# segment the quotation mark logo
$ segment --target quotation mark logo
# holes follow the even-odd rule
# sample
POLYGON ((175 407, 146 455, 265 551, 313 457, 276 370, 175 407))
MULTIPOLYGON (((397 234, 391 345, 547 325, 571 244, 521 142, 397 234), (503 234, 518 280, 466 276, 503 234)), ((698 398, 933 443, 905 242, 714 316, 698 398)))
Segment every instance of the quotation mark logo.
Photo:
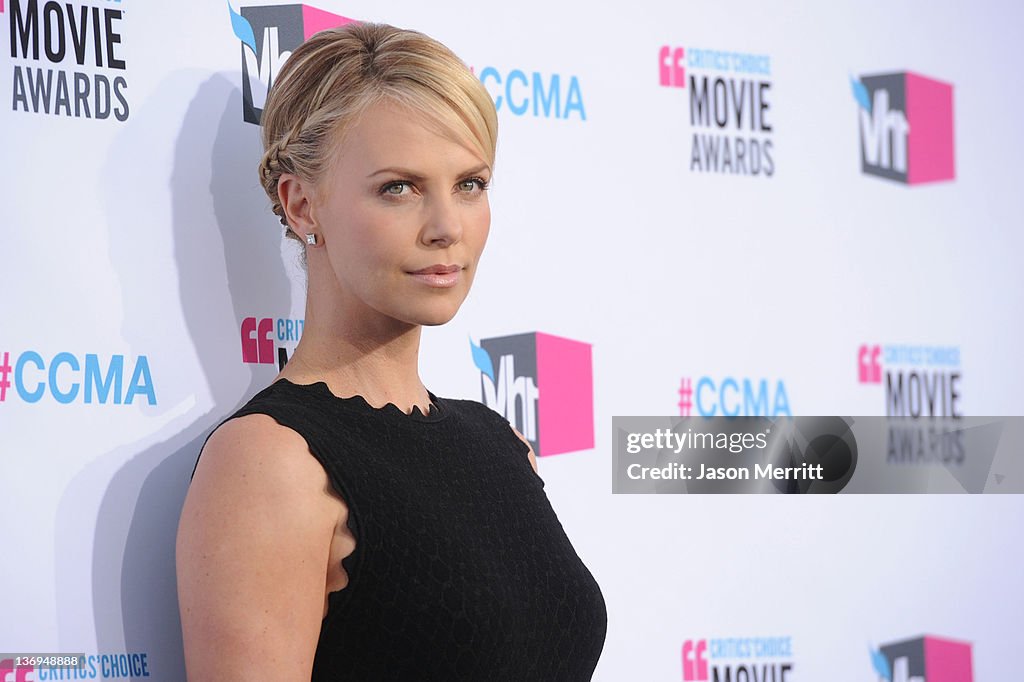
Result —
POLYGON ((683 682, 704 682, 708 680, 708 668, 706 656, 707 640, 687 640, 683 642, 682 650, 683 682))
POLYGON ((659 53, 659 82, 662 87, 685 88, 685 74, 684 61, 685 51, 683 47, 671 47, 666 45, 661 47, 659 53))
POLYGON ((7 682, 31 682, 29 675, 35 676, 35 666, 15 665, 14 659, 5 659, 0 661, 0 680, 7 682), (14 673, 14 678, 10 677, 10 673, 14 673))
POLYGON ((881 354, 881 347, 877 345, 871 346, 863 345, 859 347, 858 356, 858 374, 860 383, 881 383, 882 369, 879 357, 881 354))
POLYGON ((242 363, 273 364, 275 360, 274 355, 275 350, 273 337, 274 321, 271 317, 258 320, 254 317, 248 317, 243 320, 240 327, 242 354, 242 363))

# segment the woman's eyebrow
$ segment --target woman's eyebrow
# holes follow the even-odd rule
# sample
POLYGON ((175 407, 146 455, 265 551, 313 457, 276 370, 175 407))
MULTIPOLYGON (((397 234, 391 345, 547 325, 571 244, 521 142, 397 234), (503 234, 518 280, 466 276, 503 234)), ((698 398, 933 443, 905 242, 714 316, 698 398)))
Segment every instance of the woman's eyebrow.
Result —
POLYGON ((478 174, 485 170, 489 171, 490 167, 485 163, 465 171, 460 175, 465 176, 478 174))
MULTIPOLYGON (((421 181, 426 177, 409 169, 400 167, 387 167, 377 170, 366 177, 371 178, 377 175, 387 173, 401 175, 417 181, 421 181)), ((482 164, 458 174, 461 177, 481 173, 482 171, 489 170, 488 164, 482 164)))
POLYGON ((418 181, 425 177, 409 169, 398 167, 387 167, 375 171, 366 177, 371 178, 377 175, 388 173, 405 176, 418 181))

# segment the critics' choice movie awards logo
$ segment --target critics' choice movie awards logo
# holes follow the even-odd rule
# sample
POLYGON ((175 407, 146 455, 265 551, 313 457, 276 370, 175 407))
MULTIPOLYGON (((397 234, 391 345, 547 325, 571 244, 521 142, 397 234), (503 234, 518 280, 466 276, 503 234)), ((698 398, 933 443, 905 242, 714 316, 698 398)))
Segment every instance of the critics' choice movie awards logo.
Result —
POLYGON ((538 457, 594 448, 592 357, 591 344, 536 332, 481 340, 479 346, 470 341, 473 361, 481 374, 482 402, 503 416, 529 441, 538 457))
POLYGON ((791 636, 776 637, 734 638, 685 640, 681 646, 682 682, 794 682, 793 673, 794 667, 791 636))
POLYGON ((695 380, 691 377, 682 377, 678 391, 678 403, 679 415, 684 417, 697 416, 705 417, 726 416, 792 416, 784 380, 742 377, 726 377, 719 379, 702 375, 695 380))
POLYGON ((242 53, 242 83, 243 117, 246 122, 259 124, 268 93, 282 66, 293 50, 318 31, 351 23, 356 20, 302 4, 244 7, 238 13, 229 5, 231 23, 235 36, 240 40, 242 53))
POLYGON ((857 374, 859 383, 866 386, 884 387, 885 416, 897 418, 888 425, 886 462, 896 465, 962 465, 966 458, 965 431, 952 422, 962 417, 960 350, 958 346, 928 346, 863 344, 857 350, 857 374))
POLYGON ((89 4, 84 3, 28 0, 0 0, 0 12, 6 12, 9 24, 10 52, 13 62, 11 103, 14 111, 89 119, 127 121, 129 114, 124 37, 125 33, 125 2, 114 0, 89 4))
POLYGON ((880 646, 878 650, 870 650, 871 662, 879 682, 974 682, 971 644, 933 636, 924 636, 880 646))
POLYGON ((885 416, 912 418, 929 417, 962 418, 960 381, 962 376, 959 346, 928 346, 863 344, 857 350, 857 371, 859 383, 865 385, 884 385, 885 416))
POLYGON ((660 47, 658 55, 658 76, 661 87, 680 89, 687 93, 691 130, 690 171, 770 177, 775 173, 771 117, 771 64, 769 56, 734 52, 665 45, 660 47))
POLYGON ((908 72, 900 72, 850 78, 853 94, 858 106, 862 172, 910 185, 951 180, 955 177, 954 162, 953 85, 908 72))
POLYGON ((240 323, 240 333, 242 362, 246 364, 262 364, 277 365, 278 370, 283 369, 289 358, 289 347, 294 353, 294 346, 300 341, 304 326, 304 319, 246 317, 240 323))
POLYGON ((157 400, 148 358, 144 354, 133 358, 122 355, 101 356, 89 353, 83 355, 60 351, 51 357, 32 350, 19 353, 0 351, 0 405, 13 396, 26 403, 38 403, 47 397, 60 404, 74 403, 127 405, 138 404, 157 405, 157 400))

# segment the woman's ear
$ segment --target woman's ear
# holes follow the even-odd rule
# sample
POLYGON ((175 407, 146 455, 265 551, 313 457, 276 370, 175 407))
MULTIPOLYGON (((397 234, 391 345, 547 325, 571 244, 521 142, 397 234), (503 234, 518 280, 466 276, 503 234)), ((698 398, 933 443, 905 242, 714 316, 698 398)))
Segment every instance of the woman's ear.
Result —
POLYGON ((278 196, 289 226, 296 233, 304 240, 308 234, 315 233, 316 225, 313 213, 314 188, 311 184, 292 174, 286 173, 281 175, 278 184, 278 196))

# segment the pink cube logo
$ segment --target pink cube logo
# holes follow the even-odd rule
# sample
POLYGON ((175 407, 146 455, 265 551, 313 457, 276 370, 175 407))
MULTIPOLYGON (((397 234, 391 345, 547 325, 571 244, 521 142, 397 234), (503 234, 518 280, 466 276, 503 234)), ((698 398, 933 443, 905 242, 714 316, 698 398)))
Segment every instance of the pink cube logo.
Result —
POLYGON ((479 346, 471 343, 474 362, 481 373, 482 401, 503 416, 530 441, 538 457, 594 448, 592 357, 591 344, 537 332, 482 340, 479 346))
POLYGON ((859 108, 862 172, 911 185, 955 179, 953 88, 950 84, 909 72, 863 76, 850 82, 859 108))
POLYGON ((891 682, 973 682, 973 674, 971 644, 930 635, 881 646, 878 651, 873 651, 872 656, 874 667, 880 681, 891 682))
POLYGON ((314 34, 322 30, 352 23, 356 20, 303 4, 245 7, 237 12, 228 4, 233 32, 241 42, 242 56, 242 79, 243 119, 249 123, 259 124, 268 93, 282 66, 294 49, 314 34))

